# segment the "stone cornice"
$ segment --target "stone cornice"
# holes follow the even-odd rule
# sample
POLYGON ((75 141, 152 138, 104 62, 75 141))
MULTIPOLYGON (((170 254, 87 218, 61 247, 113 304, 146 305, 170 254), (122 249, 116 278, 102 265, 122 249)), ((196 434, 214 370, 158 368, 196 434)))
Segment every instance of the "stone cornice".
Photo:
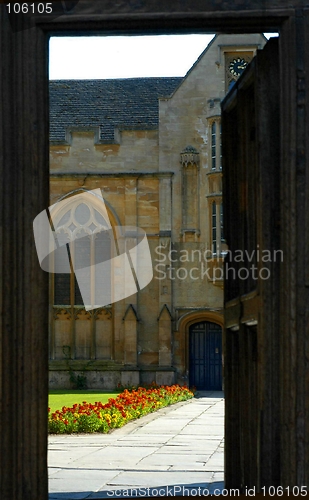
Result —
POLYGON ((137 178, 141 177, 160 178, 169 178, 173 176, 175 172, 162 172, 158 171, 158 172, 105 172, 86 172, 80 173, 74 172, 70 173, 56 172, 51 172, 50 175, 51 178, 55 178, 63 180, 68 180, 81 179, 86 180, 87 177, 91 177, 92 179, 108 178, 137 178))

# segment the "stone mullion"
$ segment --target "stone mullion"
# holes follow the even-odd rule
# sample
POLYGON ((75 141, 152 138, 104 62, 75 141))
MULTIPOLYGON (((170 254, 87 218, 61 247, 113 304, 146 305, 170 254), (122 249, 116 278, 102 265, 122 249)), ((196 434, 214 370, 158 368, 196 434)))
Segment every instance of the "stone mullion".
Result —
MULTIPOLYGON (((96 305, 95 294, 96 281, 95 268, 95 246, 96 234, 92 234, 90 237, 90 241, 91 263, 91 278, 90 276, 91 284, 90 282, 91 290, 91 306, 96 305)), ((95 319, 94 310, 90 311, 91 317, 91 324, 90 335, 91 339, 90 350, 90 359, 96 359, 96 332, 95 328, 96 324, 95 319)))
MULTIPOLYGON (((125 205, 126 209, 125 216, 125 225, 128 226, 138 227, 138 179, 133 178, 126 180, 125 185, 126 194, 125 195, 125 205)), ((132 304, 137 306, 138 294, 133 295, 125 298, 125 305, 132 304)), ((126 241, 129 245, 131 240, 134 247, 136 243, 135 240, 130 239, 126 238, 126 241)), ((130 278, 131 272, 128 277, 130 278)))
POLYGON ((75 314, 75 307, 74 309, 75 301, 75 274, 72 269, 74 269, 75 255, 75 248, 74 241, 70 241, 70 254, 71 264, 72 270, 71 268, 70 279, 70 297, 71 311, 70 334, 70 358, 75 360, 76 352, 76 330, 75 326, 77 318, 75 314))

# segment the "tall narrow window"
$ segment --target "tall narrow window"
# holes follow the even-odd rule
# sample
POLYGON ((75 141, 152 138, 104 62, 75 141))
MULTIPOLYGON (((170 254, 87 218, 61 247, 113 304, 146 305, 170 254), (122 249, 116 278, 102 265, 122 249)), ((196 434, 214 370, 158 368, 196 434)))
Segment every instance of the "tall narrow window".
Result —
MULTIPOLYGON (((106 268, 104 275, 104 284, 98 283, 94 271, 94 266, 95 262, 102 262, 111 260, 111 243, 108 230, 110 226, 109 222, 90 204, 80 203, 76 204, 74 199, 72 205, 68 205, 65 213, 56 225, 56 233, 61 235, 61 240, 67 243, 67 248, 69 252, 76 269, 91 268, 90 275, 83 278, 83 292, 88 298, 87 305, 97 306, 96 298, 104 285, 108 293, 111 289, 111 276, 110 269, 106 268), (101 255, 97 255, 99 251, 101 255)), ((56 273, 54 276, 54 304, 64 306, 74 305, 83 306, 84 304, 75 274, 74 273, 68 274, 56 273)), ((61 261, 55 262, 56 267, 60 267, 61 261)), ((63 254, 56 258, 63 258, 63 254)))
POLYGON ((211 129, 211 146, 212 164, 212 170, 216 170, 216 124, 215 120, 212 124, 211 129))
POLYGON ((214 201, 212 204, 212 240, 213 254, 216 255, 217 251, 217 219, 216 208, 216 204, 214 201))
POLYGON ((223 205, 221 202, 220 207, 220 228, 221 242, 225 240, 224 235, 223 217, 223 205))

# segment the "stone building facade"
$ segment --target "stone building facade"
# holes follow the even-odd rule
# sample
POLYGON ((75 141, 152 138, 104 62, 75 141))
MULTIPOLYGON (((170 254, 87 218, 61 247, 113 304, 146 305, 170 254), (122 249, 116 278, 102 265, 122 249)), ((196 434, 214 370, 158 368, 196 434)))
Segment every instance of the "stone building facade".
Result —
POLYGON ((206 389, 221 389, 222 382, 223 272, 224 236, 223 232, 220 104, 227 91, 266 41, 262 34, 250 35, 217 35, 184 78, 151 78, 95 81, 50 81, 51 130, 50 161, 51 168, 50 181, 51 204, 66 200, 56 217, 56 229, 73 233, 83 222, 79 218, 79 205, 82 201, 89 209, 88 227, 90 249, 94 245, 93 233, 107 220, 111 226, 138 226, 146 232, 153 262, 154 276, 150 284, 139 292, 113 304, 88 311, 84 308, 74 275, 51 274, 50 285, 50 387, 68 387, 71 381, 85 381, 89 388, 111 389, 119 385, 185 383, 206 389), (88 204, 87 190, 101 189, 108 213, 100 213, 99 208, 88 204), (78 204, 73 194, 80 194, 78 204))

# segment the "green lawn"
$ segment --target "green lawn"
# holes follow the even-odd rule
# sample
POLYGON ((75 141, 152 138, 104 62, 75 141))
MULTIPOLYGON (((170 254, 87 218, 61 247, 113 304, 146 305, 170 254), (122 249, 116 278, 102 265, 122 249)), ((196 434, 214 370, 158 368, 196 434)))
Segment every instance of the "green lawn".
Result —
POLYGON ((76 390, 49 390, 49 406, 52 412, 59 410, 64 406, 70 407, 77 403, 81 403, 84 401, 91 403, 99 402, 106 403, 109 398, 115 398, 121 392, 111 392, 90 390, 86 391, 76 390))

